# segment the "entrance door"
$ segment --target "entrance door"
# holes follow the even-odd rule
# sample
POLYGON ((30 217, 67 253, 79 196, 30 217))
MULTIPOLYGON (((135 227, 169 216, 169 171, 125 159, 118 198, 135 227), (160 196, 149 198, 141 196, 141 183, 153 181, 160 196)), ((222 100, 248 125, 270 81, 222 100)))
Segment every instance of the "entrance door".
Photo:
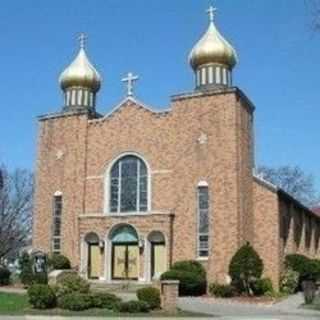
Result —
POLYGON ((139 264, 139 248, 137 244, 114 244, 113 247, 112 266, 113 264, 112 273, 112 278, 120 280, 138 280, 139 264))
POLYGON ((163 243, 151 243, 151 277, 157 279, 159 278, 161 274, 165 272, 167 270, 166 255, 166 251, 165 244, 163 243))
POLYGON ((101 256, 100 249, 98 244, 89 244, 88 249, 89 249, 88 256, 88 277, 91 279, 98 279, 100 276, 101 260, 101 256))

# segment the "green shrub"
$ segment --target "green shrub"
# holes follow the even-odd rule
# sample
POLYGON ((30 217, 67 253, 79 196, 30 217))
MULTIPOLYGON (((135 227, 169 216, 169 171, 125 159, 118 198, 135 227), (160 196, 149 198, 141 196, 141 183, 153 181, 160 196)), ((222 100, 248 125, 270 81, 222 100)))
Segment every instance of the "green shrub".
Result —
POLYGON ((142 288, 138 290, 137 290, 136 294, 139 301, 142 301, 147 302, 151 309, 159 309, 161 306, 160 290, 156 288, 152 287, 147 287, 149 288, 142 288))
POLYGON ((34 277, 32 266, 32 261, 28 253, 27 252, 23 252, 19 259, 19 264, 21 272, 20 272, 19 276, 21 283, 25 286, 30 286, 33 282, 33 275, 34 277))
POLYGON ((43 272, 39 273, 34 273, 32 279, 32 283, 35 284, 48 284, 48 277, 47 272, 43 272))
POLYGON ((57 284, 55 288, 56 294, 58 298, 63 297, 72 293, 76 293, 87 294, 89 293, 90 286, 88 282, 79 276, 75 274, 68 274, 57 284))
POLYGON ((288 269, 290 269, 299 273, 299 275, 301 275, 305 273, 305 268, 306 264, 310 261, 310 259, 303 255, 299 254, 290 254, 285 257, 285 267, 288 269))
POLYGON ((35 284, 28 288, 28 294, 29 302, 34 308, 39 309, 47 309, 54 308, 56 305, 56 297, 54 292, 50 286, 42 284, 35 284))
POLYGON ((231 285, 222 285, 215 283, 213 283, 209 285, 209 293, 214 296, 216 297, 227 298, 233 297, 237 295, 237 291, 235 287, 231 285))
POLYGON ((253 292, 256 296, 260 296, 268 294, 268 295, 272 295, 273 291, 274 291, 273 287, 272 282, 269 278, 264 278, 260 279, 257 279, 253 284, 253 292))
POLYGON ((89 294, 85 293, 73 292, 63 296, 58 299, 58 306, 63 309, 74 311, 80 311, 89 309, 92 305, 92 298, 89 294))
POLYGON ((8 285, 10 283, 10 279, 11 273, 6 267, 2 266, 0 266, 0 286, 8 285))
POLYGON ((171 269, 161 275, 161 280, 179 280, 179 295, 182 296, 198 296, 202 295, 206 293, 206 281, 201 275, 190 272, 179 270, 175 270, 171 269))
POLYGON ((185 260, 187 261, 180 261, 173 264, 171 268, 173 270, 177 270, 182 271, 191 272, 200 276, 206 279, 206 272, 202 264, 197 261, 189 260, 185 260))
POLYGON ((233 284, 236 286, 239 291, 244 291, 248 294, 252 295, 252 285, 256 280, 261 278, 264 266, 263 267, 263 262, 256 251, 254 249, 248 242, 238 250, 233 257, 230 263, 229 268, 229 273, 232 279, 233 284))
POLYGON ((102 293, 98 292, 96 293, 92 293, 91 296, 91 306, 94 308, 100 308, 112 310, 116 310, 118 309, 118 305, 121 303, 121 299, 116 296, 116 295, 109 293, 102 293))
POLYGON ((142 301, 137 301, 131 300, 133 301, 124 302, 120 303, 119 307, 119 311, 125 313, 145 313, 150 311, 150 307, 146 302, 142 301))
POLYGON ((298 287, 299 283, 299 273, 289 268, 290 269, 286 269, 284 273, 281 275, 280 284, 280 291, 286 294, 291 294, 295 293, 298 287))
POLYGON ((57 270, 67 270, 71 269, 71 265, 70 261, 66 256, 59 254, 53 254, 53 255, 49 257, 48 264, 50 268, 50 269, 57 270))

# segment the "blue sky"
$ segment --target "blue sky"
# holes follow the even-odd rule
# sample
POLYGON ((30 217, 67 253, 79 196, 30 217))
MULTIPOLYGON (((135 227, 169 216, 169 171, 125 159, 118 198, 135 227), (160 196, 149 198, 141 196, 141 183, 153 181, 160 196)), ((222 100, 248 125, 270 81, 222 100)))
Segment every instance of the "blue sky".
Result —
MULTIPOLYGON (((193 90, 193 74, 187 62, 188 52, 208 26, 205 11, 212 2, 208 0, 134 0, 128 1, 112 0, 24 1, 12 0, 1 3, 0 14, 1 81, 0 90, 1 101, 0 134, 0 160, 11 167, 22 167, 33 168, 36 151, 37 115, 60 110, 62 106, 62 97, 57 80, 60 73, 76 54, 78 44, 76 38, 80 31, 88 35, 88 55, 105 79, 98 98, 98 111, 105 114, 124 97, 125 90, 120 80, 129 70, 141 76, 136 91, 139 99, 150 105, 160 108, 168 108, 171 95, 193 90)), ((218 8, 216 23, 221 32, 236 48, 241 61, 234 71, 234 84, 241 88, 255 104, 256 149, 257 163, 275 166, 288 164, 297 165, 315 176, 318 189, 320 189, 320 150, 319 146, 320 100, 319 80, 320 35, 312 31, 311 24, 312 17, 303 0, 270 0, 266 1, 252 0, 220 0, 212 3, 218 8)))

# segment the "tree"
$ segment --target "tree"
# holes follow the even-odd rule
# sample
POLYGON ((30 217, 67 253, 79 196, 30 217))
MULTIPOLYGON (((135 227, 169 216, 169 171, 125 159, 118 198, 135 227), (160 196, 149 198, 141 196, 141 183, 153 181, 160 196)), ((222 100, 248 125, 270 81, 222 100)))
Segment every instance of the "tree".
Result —
POLYGON ((305 173, 302 169, 297 166, 282 166, 277 168, 273 168, 265 166, 258 167, 258 174, 264 179, 270 182, 280 188, 305 205, 310 207, 316 205, 319 200, 316 190, 313 176, 305 173))
POLYGON ((317 30, 315 31, 320 31, 320 0, 305 0, 305 3, 308 13, 311 14, 311 23, 312 29, 317 30))
POLYGON ((32 214, 33 192, 34 188, 33 175, 27 170, 17 169, 10 173, 9 172, 6 167, 2 166, 0 169, 1 174, 0 183, 0 261, 13 256, 18 252, 21 247, 25 246, 31 235, 32 223, 32 214))

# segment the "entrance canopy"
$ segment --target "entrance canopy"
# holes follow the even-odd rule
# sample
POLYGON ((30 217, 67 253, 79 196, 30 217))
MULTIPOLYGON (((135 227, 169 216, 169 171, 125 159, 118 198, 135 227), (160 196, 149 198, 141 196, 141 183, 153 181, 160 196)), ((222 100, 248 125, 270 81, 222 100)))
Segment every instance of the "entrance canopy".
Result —
POLYGON ((138 241, 138 236, 136 230, 132 227, 128 225, 124 225, 120 226, 113 231, 111 235, 111 239, 112 243, 133 243, 131 242, 137 243, 138 241))

